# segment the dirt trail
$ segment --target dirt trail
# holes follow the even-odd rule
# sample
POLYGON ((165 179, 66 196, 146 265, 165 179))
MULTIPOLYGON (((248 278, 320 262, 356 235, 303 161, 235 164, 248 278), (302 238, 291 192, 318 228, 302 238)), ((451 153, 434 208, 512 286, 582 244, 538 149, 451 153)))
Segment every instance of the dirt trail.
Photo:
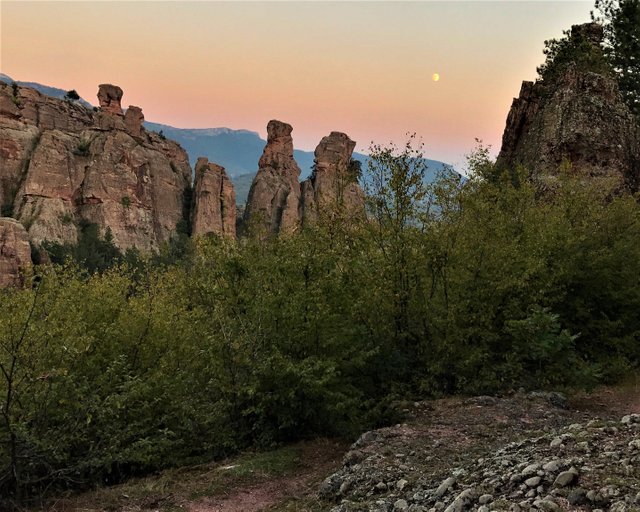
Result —
POLYGON ((288 499, 300 496, 313 491, 317 482, 318 473, 314 471, 291 477, 278 479, 269 481, 254 487, 233 490, 228 496, 209 498, 187 504, 186 509, 190 512, 257 512, 288 499))
POLYGON ((256 484, 232 489, 225 495, 209 497, 187 503, 182 506, 190 512, 256 512, 263 511, 283 501, 301 497, 315 492, 320 482, 331 470, 339 465, 343 455, 347 448, 347 444, 325 443, 312 443, 306 444, 303 450, 303 461, 299 470, 293 475, 287 475, 266 480, 256 484))

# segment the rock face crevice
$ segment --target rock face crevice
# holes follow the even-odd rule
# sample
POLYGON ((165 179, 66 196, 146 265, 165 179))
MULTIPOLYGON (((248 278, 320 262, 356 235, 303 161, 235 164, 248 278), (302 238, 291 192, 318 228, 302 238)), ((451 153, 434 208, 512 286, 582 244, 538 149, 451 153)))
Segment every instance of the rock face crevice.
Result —
POLYGON ((214 163, 209 162, 207 158, 199 158, 195 167, 195 176, 193 198, 192 225, 192 232, 194 236, 212 233, 232 238, 236 237, 236 201, 234 188, 224 168, 214 163))
MULTIPOLYGON (((624 102, 615 78, 611 76, 582 70, 575 64, 569 64, 559 73, 551 79, 537 82, 523 82, 519 96, 513 101, 507 120, 497 164, 500 168, 515 168, 522 165, 534 178, 544 181, 557 174, 562 167, 569 167, 576 175, 593 178, 605 178, 619 185, 637 190, 640 154, 640 137, 636 120, 624 102)), ((579 26, 572 28, 572 33, 577 37, 587 29, 579 26)), ((594 44, 598 44, 595 33, 589 32, 589 40, 594 44)))
POLYGON ((131 105, 123 115, 121 106, 122 88, 107 84, 101 85, 98 92, 100 109, 93 111, 75 103, 45 96, 30 88, 0 84, 0 197, 6 215, 11 204, 13 216, 25 226, 32 241, 37 244, 46 240, 61 243, 76 243, 80 222, 96 223, 103 234, 110 229, 115 244, 121 249, 136 248, 144 252, 154 251, 170 239, 182 217, 184 190, 190 190, 191 172, 186 152, 177 144, 143 128, 144 117, 140 108, 131 105))
POLYGON ((294 233, 299 227, 301 222, 300 201, 300 186, 299 182, 300 170, 294 158, 293 141, 291 135, 293 129, 291 125, 275 120, 268 122, 267 130, 268 136, 267 143, 259 162, 259 168, 250 190, 244 216, 244 228, 264 236, 271 236, 280 233, 294 233))

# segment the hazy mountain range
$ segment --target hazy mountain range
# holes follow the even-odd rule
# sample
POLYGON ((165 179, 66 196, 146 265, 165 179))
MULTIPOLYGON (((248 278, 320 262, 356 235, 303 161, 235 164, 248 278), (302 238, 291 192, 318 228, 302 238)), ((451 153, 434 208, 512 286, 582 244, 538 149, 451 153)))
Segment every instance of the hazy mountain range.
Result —
MULTIPOLYGON (((253 178, 257 172, 258 162, 266 143, 257 132, 246 130, 235 130, 227 128, 208 128, 192 129, 178 128, 145 120, 144 126, 149 130, 163 133, 166 137, 179 143, 189 155, 190 162, 193 168, 198 157, 205 157, 225 168, 235 186, 237 203, 245 204, 253 178)), ((301 181, 310 175, 315 156, 312 151, 295 150, 294 156, 301 170, 301 181)), ((33 82, 15 81, 19 85, 33 88, 46 95, 63 99, 68 91, 33 82)), ((428 159, 429 180, 445 167, 444 163, 428 159)), ((366 169, 367 154, 354 153, 353 158, 362 162, 364 171, 366 169)), ((15 82, 9 75, 0 73, 0 81, 8 83, 15 82)), ((92 105, 83 98, 77 101, 91 109, 92 105)))

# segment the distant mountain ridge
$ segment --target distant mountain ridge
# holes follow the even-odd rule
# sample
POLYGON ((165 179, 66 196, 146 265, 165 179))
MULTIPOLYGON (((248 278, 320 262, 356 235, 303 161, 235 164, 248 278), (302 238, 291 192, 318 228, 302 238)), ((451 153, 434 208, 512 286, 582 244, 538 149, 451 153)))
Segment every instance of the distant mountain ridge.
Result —
MULTIPOLYGON (((186 150, 192 169, 199 157, 204 157, 224 167, 236 188, 236 197, 238 204, 245 204, 251 183, 258 169, 258 162, 267 142, 257 132, 243 129, 232 129, 224 127, 214 128, 178 128, 145 120, 144 125, 147 130, 161 133, 166 137, 179 143, 186 150)), ((300 181, 310 176, 314 162, 314 152, 295 149, 294 157, 301 170, 300 181)), ((68 91, 33 82, 15 81, 20 85, 34 88, 43 94, 63 100, 68 91)), ((426 178, 431 181, 436 174, 448 166, 442 162, 428 159, 427 163, 430 176, 426 178)), ((368 155, 353 152, 353 158, 361 162, 365 171, 368 155)), ((15 82, 9 75, 0 73, 0 81, 7 83, 15 82)), ((89 108, 93 108, 89 102, 81 98, 77 102, 89 108)))

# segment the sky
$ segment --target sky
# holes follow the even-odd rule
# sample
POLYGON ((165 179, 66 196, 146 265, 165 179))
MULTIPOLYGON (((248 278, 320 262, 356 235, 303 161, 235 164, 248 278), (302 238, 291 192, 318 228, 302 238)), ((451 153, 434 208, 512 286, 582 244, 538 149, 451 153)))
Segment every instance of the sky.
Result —
POLYGON ((113 83, 124 89, 123 106, 140 105, 147 120, 184 128, 226 127, 256 131, 266 138, 266 123, 273 118, 292 123, 295 147, 312 150, 329 131, 342 131, 358 142, 356 150, 366 152, 371 143, 405 142, 407 133, 417 133, 424 140, 427 157, 460 166, 478 138, 498 151, 506 118, 513 97, 518 95, 522 80, 534 80, 536 66, 543 61, 543 40, 561 36, 563 29, 589 20, 592 1, 411 1, 303 1, 229 1, 18 1, 0 0, 0 71, 17 80, 38 82, 65 89, 76 89, 82 97, 95 104, 98 83, 113 83))

